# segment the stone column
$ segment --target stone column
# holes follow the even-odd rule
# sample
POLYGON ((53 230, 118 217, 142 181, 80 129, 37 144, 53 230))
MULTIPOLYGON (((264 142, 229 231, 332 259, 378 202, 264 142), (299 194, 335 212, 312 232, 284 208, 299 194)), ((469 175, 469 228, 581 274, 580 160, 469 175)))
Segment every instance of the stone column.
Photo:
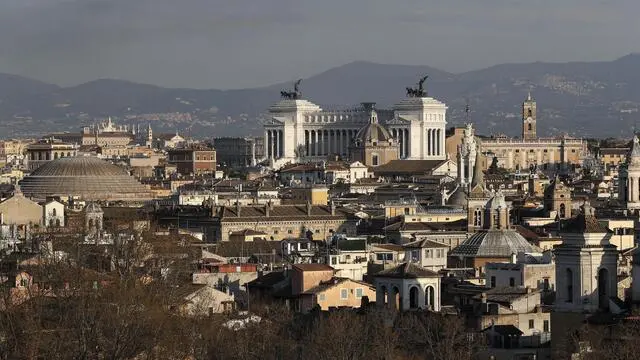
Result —
POLYGON ((319 130, 315 129, 317 130, 314 130, 315 143, 314 148, 314 156, 319 156, 320 146, 320 137, 319 130))
POLYGON ((269 138, 269 134, 267 130, 265 130, 264 133, 264 140, 265 154, 266 158, 269 158, 268 149, 269 138))
POLYGON ((280 158, 280 139, 281 141, 280 134, 280 130, 276 130, 275 133, 275 154, 274 158, 280 158))
POLYGON ((404 132, 405 142, 405 158, 409 158, 411 156, 411 152, 410 148, 411 144, 410 145, 411 140, 409 135, 409 131, 408 129, 404 129, 403 132, 404 132))

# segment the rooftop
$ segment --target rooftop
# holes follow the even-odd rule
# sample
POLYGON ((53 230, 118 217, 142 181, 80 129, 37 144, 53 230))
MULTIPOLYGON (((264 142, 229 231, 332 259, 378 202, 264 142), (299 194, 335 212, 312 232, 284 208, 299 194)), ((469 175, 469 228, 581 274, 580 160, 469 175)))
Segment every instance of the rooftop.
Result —
POLYGON ((383 270, 373 275, 376 277, 401 278, 409 279, 410 278, 441 277, 438 273, 424 268, 418 265, 411 263, 403 263, 395 267, 389 269, 383 270))

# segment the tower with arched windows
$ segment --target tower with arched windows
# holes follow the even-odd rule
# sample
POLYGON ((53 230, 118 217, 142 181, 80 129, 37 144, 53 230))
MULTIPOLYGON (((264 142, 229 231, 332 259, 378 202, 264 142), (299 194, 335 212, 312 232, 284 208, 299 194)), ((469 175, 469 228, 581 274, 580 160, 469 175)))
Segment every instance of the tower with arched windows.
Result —
POLYGON ((481 168, 480 153, 476 152, 476 157, 474 165, 474 170, 472 179, 467 196, 467 207, 468 231, 472 232, 487 228, 488 223, 485 214, 485 208, 492 196, 491 192, 485 187, 484 174, 481 168))
POLYGON ((522 138, 525 140, 532 140, 537 138, 536 127, 536 119, 537 115, 536 102, 532 97, 530 92, 526 99, 523 103, 522 110, 522 138))
POLYGON ((617 266, 618 254, 617 247, 609 242, 612 234, 607 228, 600 224, 594 213, 594 209, 586 203, 575 217, 560 222, 560 234, 562 238, 562 243, 554 247, 556 286, 556 295, 553 310, 551 314, 551 322, 553 329, 551 341, 552 347, 552 352, 561 351, 571 336, 583 326, 588 317, 597 312, 610 312, 609 304, 617 297, 617 266))
POLYGON ((85 208, 85 232, 90 236, 98 236, 102 233, 103 229, 103 217, 104 213, 100 206, 94 202, 90 202, 85 208))
POLYGON ((572 201, 570 188, 561 181, 557 175, 556 175, 553 181, 545 188, 544 195, 544 206, 546 211, 551 215, 551 212, 555 212, 554 218, 565 219, 571 218, 572 212, 572 201))
POLYGON ((617 296, 617 247, 609 242, 612 233, 605 227, 598 222, 593 209, 586 203, 579 214, 572 218, 561 222, 561 230, 562 244, 554 247, 554 251, 556 266, 556 299, 555 310, 566 312, 592 312, 609 308, 609 298, 617 296))

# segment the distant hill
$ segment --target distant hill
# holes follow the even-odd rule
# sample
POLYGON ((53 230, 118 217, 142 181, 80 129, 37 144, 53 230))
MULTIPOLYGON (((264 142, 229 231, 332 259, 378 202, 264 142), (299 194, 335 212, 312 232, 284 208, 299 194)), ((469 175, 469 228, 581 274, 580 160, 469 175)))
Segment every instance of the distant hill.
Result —
MULTIPOLYGON (((504 64, 459 74, 453 74, 426 66, 392 65, 358 61, 328 70, 304 80, 301 87, 304 97, 326 108, 355 106, 362 101, 376 101, 380 107, 389 107, 404 97, 405 87, 413 85, 424 73, 429 75, 426 85, 429 94, 449 104, 449 125, 459 125, 465 122, 464 104, 469 103, 471 107, 471 119, 482 134, 502 133, 518 135, 520 105, 529 90, 537 98, 539 111, 539 134, 554 135, 566 132, 572 135, 589 137, 626 136, 638 122, 640 105, 640 54, 631 54, 610 62, 591 62, 504 64)), ((72 130, 83 124, 93 122, 92 118, 110 115, 122 118, 139 114, 178 112, 192 113, 193 123, 182 123, 169 120, 153 125, 163 131, 186 131, 199 136, 233 136, 261 133, 260 119, 264 117, 268 106, 279 100, 279 90, 293 86, 290 82, 259 88, 235 90, 209 90, 173 89, 118 80, 103 79, 65 88, 13 75, 0 74, 0 129, 6 136, 43 133, 55 130, 72 130)))

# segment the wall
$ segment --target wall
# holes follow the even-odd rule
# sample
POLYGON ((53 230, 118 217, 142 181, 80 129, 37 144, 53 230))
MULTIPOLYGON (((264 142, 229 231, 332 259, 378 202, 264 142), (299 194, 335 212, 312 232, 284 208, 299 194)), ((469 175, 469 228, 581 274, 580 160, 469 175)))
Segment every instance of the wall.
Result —
POLYGON ((228 287, 231 294, 233 294, 236 298, 247 292, 243 285, 249 282, 255 280, 258 276, 257 272, 242 272, 238 273, 194 273, 192 276, 192 284, 206 284, 217 288, 220 286, 224 285, 228 287))
POLYGON ((26 198, 21 194, 17 194, 12 197, 0 203, 0 214, 2 212, 4 224, 15 224, 19 225, 28 224, 41 224, 42 220, 42 207, 38 204, 26 198))
POLYGON ((291 279, 292 289, 293 294, 299 294, 317 285, 321 282, 330 280, 333 276, 333 270, 309 271, 302 271, 298 269, 294 266, 292 269, 292 275, 291 279))
POLYGON ((350 307, 359 308, 361 304, 362 298, 356 296, 356 289, 361 288, 364 296, 367 296, 370 302, 376 302, 376 294, 375 289, 367 285, 351 281, 345 281, 341 283, 315 295, 316 302, 318 303, 323 311, 329 310, 329 307, 350 307), (347 299, 341 299, 341 289, 348 289, 348 295, 347 299), (324 294, 325 300, 323 301, 319 300, 320 294, 324 294))

